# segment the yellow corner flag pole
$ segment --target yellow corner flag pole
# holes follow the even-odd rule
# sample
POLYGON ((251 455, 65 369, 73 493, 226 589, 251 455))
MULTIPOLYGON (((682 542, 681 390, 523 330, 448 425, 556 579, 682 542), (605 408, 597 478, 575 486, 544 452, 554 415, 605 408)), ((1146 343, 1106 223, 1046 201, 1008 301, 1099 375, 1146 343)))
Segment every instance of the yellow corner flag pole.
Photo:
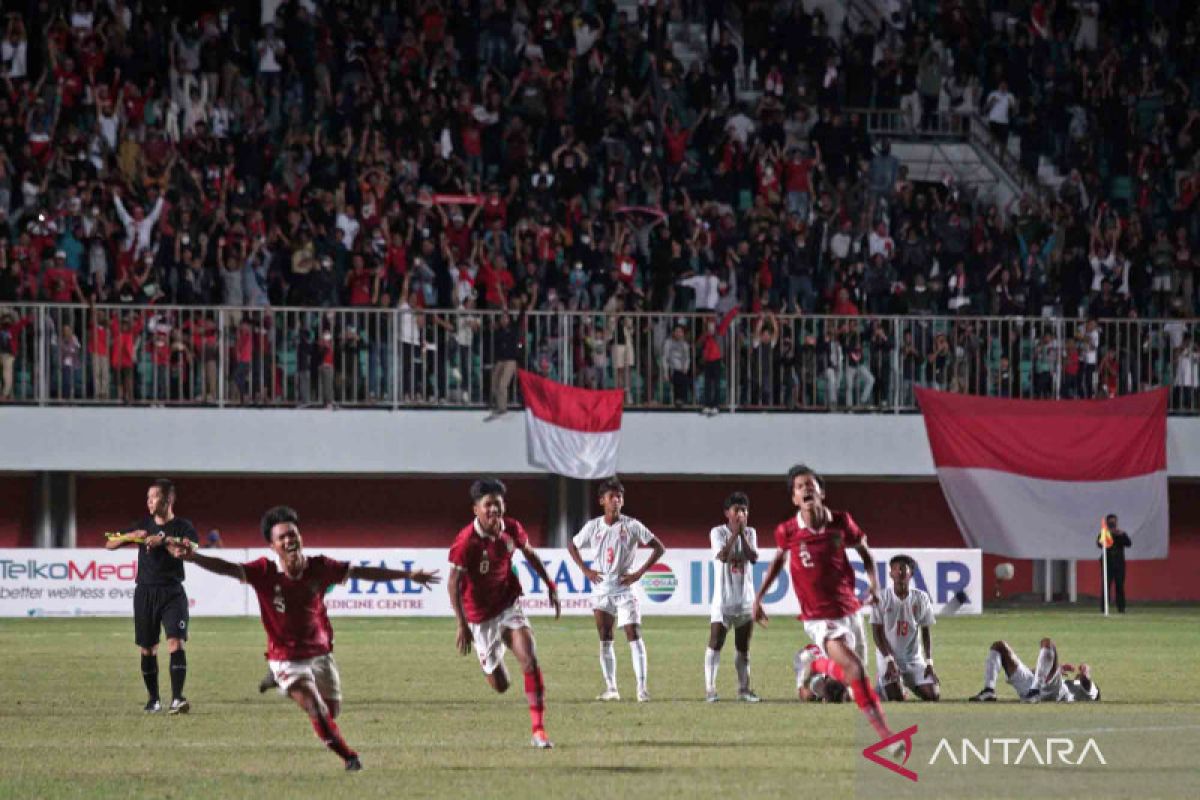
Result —
POLYGON ((1107 528, 1106 519, 1102 519, 1101 531, 1099 536, 1102 552, 1102 584, 1103 612, 1106 618, 1109 614, 1108 580, 1107 577, 1107 554, 1112 542, 1112 538, 1107 528))

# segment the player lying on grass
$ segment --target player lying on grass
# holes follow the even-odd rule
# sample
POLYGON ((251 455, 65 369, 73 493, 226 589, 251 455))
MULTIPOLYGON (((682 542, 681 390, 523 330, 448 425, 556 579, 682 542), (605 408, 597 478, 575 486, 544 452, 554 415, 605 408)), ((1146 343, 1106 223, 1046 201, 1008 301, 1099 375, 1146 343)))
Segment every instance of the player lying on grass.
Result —
POLYGON ((811 644, 796 653, 793 664, 797 682, 797 694, 800 701, 841 703, 851 694, 847 686, 844 672, 839 664, 828 658, 820 648, 811 644))
POLYGON ((514 569, 513 556, 518 549, 548 588, 548 597, 557 618, 561 611, 556 589, 520 522, 505 515, 506 486, 495 478, 485 478, 473 482, 470 492, 473 502, 474 520, 458 533, 450 550, 448 559, 453 566, 448 583, 451 603, 457 620, 456 646, 461 655, 467 655, 473 643, 487 682, 498 693, 506 692, 510 684, 503 660, 507 648, 511 648, 521 667, 532 726, 531 746, 542 749, 553 748, 544 728, 544 681, 537 658, 534 637, 519 600, 523 591, 514 569))
POLYGON ((239 580, 251 586, 257 595, 262 623, 267 635, 269 665, 281 693, 286 694, 306 712, 320 741, 342 758, 349 772, 363 769, 358 754, 347 745, 336 723, 341 701, 340 677, 333 655, 333 633, 323 599, 327 588, 353 578, 369 581, 409 580, 426 587, 441 581, 436 572, 400 570, 378 567, 355 566, 320 555, 308 557, 303 552, 297 513, 287 506, 278 506, 268 510, 261 520, 261 533, 276 557, 274 561, 265 557, 239 564, 196 552, 195 545, 181 541, 167 543, 173 555, 209 571, 239 580))
POLYGON ((922 700, 935 701, 940 698, 940 683, 933 667, 931 633, 930 628, 935 622, 931 598, 927 593, 911 585, 916 562, 908 555, 896 555, 888 562, 892 585, 881 590, 879 602, 872 608, 872 627, 876 650, 878 690, 887 700, 904 701, 906 687, 922 700), (916 636, 920 630, 920 643, 916 636))
POLYGON ((1100 701, 1101 697, 1099 688, 1092 678, 1089 665, 1082 663, 1076 668, 1069 664, 1060 664, 1055 643, 1048 637, 1042 639, 1035 670, 1031 671, 1020 659, 1005 640, 992 643, 985 661, 983 690, 968 699, 977 702, 990 702, 996 700, 995 683, 1002 667, 1008 683, 1024 703, 1050 702, 1100 701), (1075 679, 1069 678, 1072 673, 1076 675, 1075 679))

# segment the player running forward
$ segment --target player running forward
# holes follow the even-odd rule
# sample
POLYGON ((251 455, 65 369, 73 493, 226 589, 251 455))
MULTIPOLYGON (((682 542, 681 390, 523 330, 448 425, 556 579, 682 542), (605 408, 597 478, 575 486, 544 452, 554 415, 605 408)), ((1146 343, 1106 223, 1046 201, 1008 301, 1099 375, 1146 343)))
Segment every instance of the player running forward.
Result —
POLYGON ((613 623, 623 628, 630 646, 639 702, 650 701, 647 685, 647 654, 641 635, 639 602, 632 589, 649 568, 661 558, 665 550, 661 542, 639 521, 621 513, 624 502, 624 486, 614 477, 601 482, 598 492, 604 514, 587 522, 568 545, 569 554, 592 584, 592 606, 600 641, 600 660, 605 689, 597 701, 619 701, 616 678, 616 660, 613 648, 613 623), (638 570, 632 570, 638 544, 651 546, 652 554, 638 570), (586 566, 580 553, 581 548, 594 551, 593 567, 586 566))
POLYGON ((202 554, 180 542, 169 545, 174 555, 216 574, 234 578, 252 587, 257 595, 262 623, 267 635, 269 664, 280 692, 292 698, 307 714, 319 740, 343 759, 347 771, 363 769, 358 754, 347 745, 336 723, 341 701, 340 677, 333 655, 333 633, 323 598, 328 587, 354 578, 369 581, 410 580, 426 587, 441 581, 436 572, 397 570, 380 567, 355 566, 320 555, 306 556, 303 551, 297 512, 283 505, 269 509, 261 519, 261 533, 275 555, 274 561, 265 557, 241 564, 202 554))
POLYGON ((936 622, 928 593, 911 585, 916 563, 909 555, 896 555, 888 562, 892 585, 882 589, 879 601, 872 610, 873 620, 872 628, 876 649, 878 691, 888 700, 901 701, 905 699, 905 685, 921 700, 936 701, 940 698, 940 682, 933 668, 930 627, 936 622), (916 636, 920 630, 920 643, 916 636))
POLYGON ((448 583, 451 602, 458 622, 456 644, 460 654, 467 655, 473 643, 488 684, 500 694, 508 690, 510 684, 503 660, 507 648, 511 648, 521 666, 532 725, 532 747, 548 749, 553 746, 544 729, 544 681, 538 662, 533 634, 520 604, 522 589, 512 563, 514 551, 519 549, 548 588, 549 599, 558 618, 560 607, 556 589, 520 522, 505 515, 505 485, 497 479, 485 478, 474 482, 470 488, 475 519, 457 534, 449 554, 449 560, 453 566, 448 583))
POLYGON ((788 472, 788 484, 794 505, 799 509, 797 515, 776 527, 775 536, 778 549, 755 599, 753 618, 765 626, 769 622, 761 600, 783 568, 785 559, 790 559, 789 569, 806 633, 843 671, 845 684, 852 689, 855 701, 881 739, 891 735, 881 704, 858 653, 857 612, 861 604, 854 593, 855 572, 845 553, 845 547, 853 547, 862 559, 869 582, 869 603, 877 601, 879 591, 873 558, 868 547, 866 537, 846 511, 830 511, 824 504, 824 491, 820 477, 806 465, 795 465, 788 472))
POLYGON ((796 654, 793 664, 797 679, 797 694, 800 701, 842 703, 849 693, 841 666, 827 657, 818 646, 810 644, 796 654))
POLYGON ((138 565, 133 603, 134 607, 135 641, 140 651, 142 675, 149 697, 143 711, 156 714, 162 709, 159 692, 157 651, 161 629, 165 631, 169 655, 172 701, 167 713, 171 715, 187 713, 191 705, 183 694, 187 671, 185 644, 188 638, 189 604, 183 585, 185 576, 183 564, 164 545, 175 538, 199 542, 191 521, 174 515, 173 508, 176 497, 174 483, 167 479, 156 479, 148 489, 146 499, 148 515, 125 531, 107 536, 106 548, 111 550, 134 544, 138 546, 138 565))
POLYGON ((1031 671, 1017 656, 1007 642, 1001 640, 993 643, 985 660, 984 688, 968 700, 992 702, 996 700, 995 683, 1002 667, 1007 681, 1024 703, 1050 702, 1100 701, 1100 689, 1092 679, 1089 665, 1082 663, 1076 668, 1068 664, 1059 665, 1057 649, 1053 639, 1042 638, 1035 671, 1031 671), (1074 679, 1068 678, 1073 672, 1078 676, 1074 679))
POLYGON ((749 502, 747 495, 737 491, 724 500, 726 523, 710 530, 710 542, 717 573, 711 605, 709 642, 705 654, 706 702, 717 702, 716 682, 721 652, 729 629, 734 630, 736 655, 734 661, 738 679, 738 699, 747 702, 759 702, 759 697, 750 689, 749 660, 749 647, 753 629, 753 582, 748 568, 758 560, 756 530, 748 526, 749 502))

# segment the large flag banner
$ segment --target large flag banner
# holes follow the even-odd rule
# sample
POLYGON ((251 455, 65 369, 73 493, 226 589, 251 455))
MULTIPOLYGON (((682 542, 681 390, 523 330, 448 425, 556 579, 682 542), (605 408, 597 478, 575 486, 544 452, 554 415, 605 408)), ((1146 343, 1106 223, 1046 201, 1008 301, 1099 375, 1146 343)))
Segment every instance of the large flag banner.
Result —
POLYGON ((596 479, 610 476, 616 473, 624 395, 622 390, 593 390, 570 387, 522 370, 518 374, 526 408, 527 459, 530 464, 560 475, 580 479, 596 479))
POLYGON ((1159 559, 1167 557, 1169 521, 1166 446, 1167 388, 1101 401, 1042 401, 987 398, 916 389, 940 485, 967 545, 991 554, 1030 559, 1082 559, 1098 557, 1096 521, 1113 512, 1133 541, 1127 559, 1159 559))

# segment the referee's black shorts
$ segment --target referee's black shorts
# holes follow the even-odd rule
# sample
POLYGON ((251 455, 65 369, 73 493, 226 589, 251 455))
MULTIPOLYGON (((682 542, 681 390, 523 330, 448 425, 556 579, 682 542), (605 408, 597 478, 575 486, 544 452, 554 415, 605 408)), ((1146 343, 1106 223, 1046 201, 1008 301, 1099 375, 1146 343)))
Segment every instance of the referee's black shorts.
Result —
POLYGON ((135 589, 134 605, 135 643, 142 648, 151 648, 159 643, 161 629, 165 630, 165 638, 187 640, 189 617, 188 600, 183 585, 169 586, 148 586, 138 584, 135 589))

